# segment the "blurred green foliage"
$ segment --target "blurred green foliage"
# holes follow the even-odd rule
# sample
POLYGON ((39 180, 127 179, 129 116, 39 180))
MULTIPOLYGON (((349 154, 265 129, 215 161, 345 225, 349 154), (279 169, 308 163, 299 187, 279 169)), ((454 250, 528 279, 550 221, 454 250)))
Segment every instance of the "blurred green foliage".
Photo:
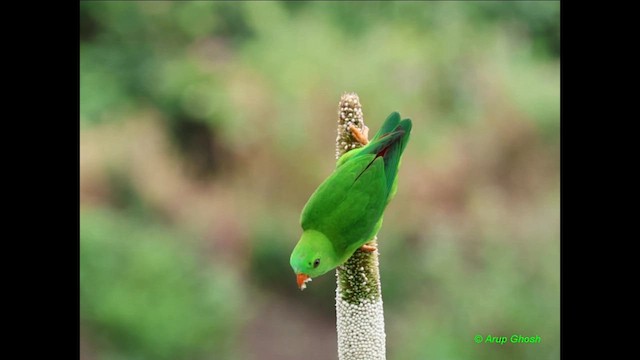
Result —
POLYGON ((169 233, 159 225, 133 222, 120 215, 103 211, 83 212, 81 222, 81 266, 80 270, 82 319, 108 347, 113 349, 116 358, 190 359, 214 350, 221 356, 226 357, 233 353, 232 345, 238 328, 236 319, 241 316, 242 290, 233 274, 220 267, 212 266, 176 242, 184 236, 169 233))
POLYGON ((432 2, 236 1, 142 2, 88 1, 80 3, 81 358, 91 359, 297 359, 302 351, 311 359, 335 359, 334 277, 319 277, 301 294, 287 260, 300 233, 298 215, 311 192, 332 171, 337 103, 343 91, 355 91, 360 95, 366 123, 374 133, 391 110, 413 119, 414 129, 401 169, 398 195, 388 208, 379 240, 389 359, 488 359, 559 359, 559 60, 559 2, 517 1, 432 2), (474 344, 476 334, 541 336, 542 344, 474 344))

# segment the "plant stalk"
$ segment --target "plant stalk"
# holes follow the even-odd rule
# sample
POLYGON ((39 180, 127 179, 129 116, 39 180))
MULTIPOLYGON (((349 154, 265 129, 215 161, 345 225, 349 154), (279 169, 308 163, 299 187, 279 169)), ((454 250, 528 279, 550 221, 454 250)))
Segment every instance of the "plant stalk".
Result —
MULTIPOLYGON (((386 358, 386 337, 384 327, 383 307, 378 258, 378 251, 366 252, 359 249, 345 263, 336 269, 337 286, 336 291, 336 316, 337 324, 338 356, 339 360, 382 360, 386 358)), ((345 93, 340 99, 338 115, 338 134, 336 140, 336 155, 337 159, 345 153, 362 146, 353 136, 349 128, 353 125, 361 131, 364 135, 368 137, 368 129, 364 123, 362 109, 357 93, 345 93)), ((377 235, 368 244, 377 246, 377 235)))

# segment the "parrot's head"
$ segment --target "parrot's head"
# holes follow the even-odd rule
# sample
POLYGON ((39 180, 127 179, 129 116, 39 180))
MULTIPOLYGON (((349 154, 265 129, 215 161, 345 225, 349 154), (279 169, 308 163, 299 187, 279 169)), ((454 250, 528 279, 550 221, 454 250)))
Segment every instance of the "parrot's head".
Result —
POLYGON ((335 251, 331 242, 323 233, 313 230, 305 230, 299 241, 295 247, 291 255, 290 264, 296 274, 298 287, 302 290, 306 289, 306 284, 313 278, 324 274, 337 266, 335 259, 335 251))

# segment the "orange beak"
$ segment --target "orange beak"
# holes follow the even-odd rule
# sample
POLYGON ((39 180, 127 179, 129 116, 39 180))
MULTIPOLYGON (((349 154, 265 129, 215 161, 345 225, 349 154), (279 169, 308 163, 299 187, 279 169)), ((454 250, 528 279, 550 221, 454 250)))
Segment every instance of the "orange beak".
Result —
POLYGON ((306 282, 313 280, 307 275, 305 274, 297 274, 297 283, 300 290, 304 290, 306 287, 306 282))

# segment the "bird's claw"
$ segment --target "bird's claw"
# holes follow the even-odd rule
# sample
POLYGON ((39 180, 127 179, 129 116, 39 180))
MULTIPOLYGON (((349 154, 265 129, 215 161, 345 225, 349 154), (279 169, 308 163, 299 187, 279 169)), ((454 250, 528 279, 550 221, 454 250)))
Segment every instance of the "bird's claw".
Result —
POLYGON ((367 145, 369 143, 368 138, 368 127, 364 126, 364 128, 362 132, 356 127, 352 124, 348 127, 351 132, 353 136, 359 143, 363 145, 367 145))
POLYGON ((362 245, 360 249, 364 252, 366 252, 371 253, 376 251, 377 250, 377 246, 375 245, 370 245, 364 244, 366 245, 362 245))

